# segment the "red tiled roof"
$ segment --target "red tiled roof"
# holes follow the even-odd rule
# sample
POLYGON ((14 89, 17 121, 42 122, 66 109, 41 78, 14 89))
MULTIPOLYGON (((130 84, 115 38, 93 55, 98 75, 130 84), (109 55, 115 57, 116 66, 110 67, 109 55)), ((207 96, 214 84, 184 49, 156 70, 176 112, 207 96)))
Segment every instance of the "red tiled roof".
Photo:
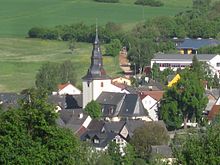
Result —
POLYGON ((122 90, 126 88, 128 86, 125 84, 116 82, 112 82, 112 84, 119 88, 123 89, 122 90))
POLYGON ((81 126, 75 133, 76 135, 80 137, 83 133, 85 133, 87 129, 83 126, 81 126))
POLYGON ((58 85, 58 89, 61 90, 63 89, 71 83, 66 83, 64 84, 60 84, 58 85))
POLYGON ((220 105, 214 105, 208 115, 208 120, 212 120, 220 111, 220 105))
POLYGON ((161 100, 161 99, 163 96, 164 91, 144 91, 140 93, 140 98, 143 99, 147 96, 149 95, 151 97, 158 101, 161 100))

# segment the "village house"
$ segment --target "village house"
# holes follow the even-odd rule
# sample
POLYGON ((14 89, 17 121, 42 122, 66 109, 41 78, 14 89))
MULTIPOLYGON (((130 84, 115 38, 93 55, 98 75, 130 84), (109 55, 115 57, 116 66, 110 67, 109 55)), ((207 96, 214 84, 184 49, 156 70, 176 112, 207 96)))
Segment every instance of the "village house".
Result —
POLYGON ((70 83, 69 82, 64 84, 59 84, 58 86, 58 90, 57 92, 53 92, 53 95, 67 95, 65 94, 72 95, 77 95, 81 94, 81 91, 76 87, 70 83))
POLYGON ((178 47, 177 45, 177 49, 178 49, 180 54, 196 54, 198 53, 198 49, 203 47, 212 46, 216 46, 220 44, 220 41, 213 39, 209 38, 211 39, 204 39, 200 38, 194 39, 186 38, 178 47))
MULTIPOLYGON (((176 71, 178 68, 183 69, 186 67, 190 67, 192 64, 193 55, 189 55, 183 54, 184 55, 176 54, 167 54, 157 53, 159 54, 155 54, 153 59, 151 61, 151 66, 152 68, 153 64, 158 64, 161 71, 162 71, 165 69, 170 68, 176 71)), ((216 74, 219 76, 220 66, 220 55, 212 54, 197 54, 196 56, 198 60, 199 61, 207 63, 213 75, 216 74)))
POLYGON ((147 111, 148 112, 148 116, 154 121, 158 121, 158 109, 160 102, 161 98, 162 99, 164 91, 144 91, 140 93, 140 97, 142 101, 144 107, 147 111))

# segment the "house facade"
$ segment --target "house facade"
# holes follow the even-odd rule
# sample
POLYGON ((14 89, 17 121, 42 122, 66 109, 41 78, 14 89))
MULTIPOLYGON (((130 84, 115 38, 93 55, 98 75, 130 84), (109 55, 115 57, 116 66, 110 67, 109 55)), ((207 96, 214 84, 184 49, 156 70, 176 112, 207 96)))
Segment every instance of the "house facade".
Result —
POLYGON ((58 95, 67 95, 65 94, 72 95, 76 95, 81 94, 81 91, 73 85, 71 83, 68 83, 64 84, 59 84, 58 87, 58 93, 57 91, 58 95))
MULTIPOLYGON (((166 54, 158 53, 160 54, 155 54, 154 57, 151 61, 151 67, 152 67, 154 63, 159 65, 160 70, 162 71, 165 69, 170 68, 176 71, 178 68, 183 69, 186 67, 190 67, 192 65, 192 61, 193 57, 192 55, 183 54, 185 55, 175 54, 166 54)), ((216 74, 219 76, 220 66, 220 55, 212 54, 197 54, 196 56, 198 60, 199 61, 204 62, 208 64, 209 68, 212 72, 213 75, 216 74)))

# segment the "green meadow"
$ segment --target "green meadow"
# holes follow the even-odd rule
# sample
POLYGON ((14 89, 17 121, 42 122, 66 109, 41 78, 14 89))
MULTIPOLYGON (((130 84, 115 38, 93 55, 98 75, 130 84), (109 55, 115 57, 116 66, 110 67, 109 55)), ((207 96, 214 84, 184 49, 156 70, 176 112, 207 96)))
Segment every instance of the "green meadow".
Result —
MULTIPOLYGON (((76 72, 77 80, 78 80, 76 85, 79 86, 81 85, 81 77, 86 74, 86 72, 90 64, 90 59, 92 47, 92 44, 84 43, 77 43, 76 48, 72 54, 68 48, 68 43, 59 41, 47 41, 35 39, 29 39, 1 38, 0 41, 0 92, 18 92, 24 89, 29 88, 34 86, 35 78, 37 71, 43 63, 50 62, 59 63, 68 60, 73 61, 76 72)), ((120 71, 118 63, 119 61, 113 58, 104 56, 104 63, 106 71, 112 76, 118 75, 120 71)))
MULTIPOLYGON (((73 62, 77 72, 77 86, 80 86, 81 82, 81 78, 86 72, 89 66, 92 47, 92 44, 78 43, 76 49, 72 55, 68 49, 68 43, 60 41, 51 41, 26 38, 28 30, 32 27, 52 27, 58 25, 70 24, 79 22, 83 22, 87 24, 94 24, 97 18, 99 26, 109 22, 115 22, 121 24, 126 29, 130 29, 138 22, 143 21, 152 17, 164 15, 174 15, 180 11, 185 10, 191 6, 191 0, 162 0, 165 4, 164 6, 158 8, 138 6, 133 4, 135 0, 120 0, 119 4, 99 3, 95 2, 92 0, 1 0, 0 11, 0 92, 18 92, 24 89, 29 88, 34 86, 35 78, 37 71, 43 63, 50 61, 51 62, 61 62, 65 60, 70 60, 73 62)), ((120 69, 118 65, 118 60, 110 57, 104 57, 104 66, 110 76, 114 76, 120 73, 120 69)))
POLYGON ((191 6, 191 0, 161 0, 166 4, 162 7, 144 7, 137 5, 133 4, 134 0, 121 0, 121 3, 116 4, 102 3, 98 3, 91 0, 1 0, 0 11, 0 36, 26 36, 28 30, 32 27, 36 26, 49 27, 58 25, 69 24, 79 22, 83 22, 87 24, 94 24, 97 18, 99 24, 104 24, 110 21, 122 24, 126 27, 132 26, 136 23, 155 16, 166 15, 174 15, 182 10, 184 10, 191 6))

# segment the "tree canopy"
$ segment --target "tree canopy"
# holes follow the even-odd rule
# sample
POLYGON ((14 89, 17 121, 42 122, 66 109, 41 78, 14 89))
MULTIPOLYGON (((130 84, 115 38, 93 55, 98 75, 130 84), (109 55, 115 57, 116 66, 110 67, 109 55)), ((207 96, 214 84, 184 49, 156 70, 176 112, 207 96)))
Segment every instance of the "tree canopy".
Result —
POLYGON ((33 89, 29 91, 29 95, 28 99, 22 101, 19 109, 13 109, 0 113, 0 163, 3 164, 72 164, 81 164, 83 153, 80 148, 80 144, 79 142, 70 131, 56 126, 56 121, 57 115, 54 110, 54 107, 46 102, 46 96, 42 92, 38 92, 33 89))
POLYGON ((181 123, 184 123, 184 128, 186 128, 186 123, 190 120, 200 123, 202 122, 202 112, 205 108, 208 101, 205 95, 204 94, 204 88, 202 82, 198 77, 196 73, 188 69, 186 69, 180 73, 180 79, 176 84, 171 87, 166 89, 165 93, 161 102, 161 106, 159 112, 161 117, 167 125, 169 127, 172 129, 180 127, 181 123))
POLYGON ((75 69, 73 63, 69 61, 66 61, 60 64, 54 63, 49 63, 43 64, 36 75, 36 79, 35 83, 37 88, 46 90, 50 92, 56 90, 57 90, 57 85, 60 84, 69 82, 71 83, 75 83, 76 79, 75 74, 75 69))
POLYGON ((97 119, 95 118, 100 118, 102 114, 101 113, 101 107, 99 103, 93 100, 87 104, 84 110, 86 111, 84 112, 87 112, 92 118, 97 119))

